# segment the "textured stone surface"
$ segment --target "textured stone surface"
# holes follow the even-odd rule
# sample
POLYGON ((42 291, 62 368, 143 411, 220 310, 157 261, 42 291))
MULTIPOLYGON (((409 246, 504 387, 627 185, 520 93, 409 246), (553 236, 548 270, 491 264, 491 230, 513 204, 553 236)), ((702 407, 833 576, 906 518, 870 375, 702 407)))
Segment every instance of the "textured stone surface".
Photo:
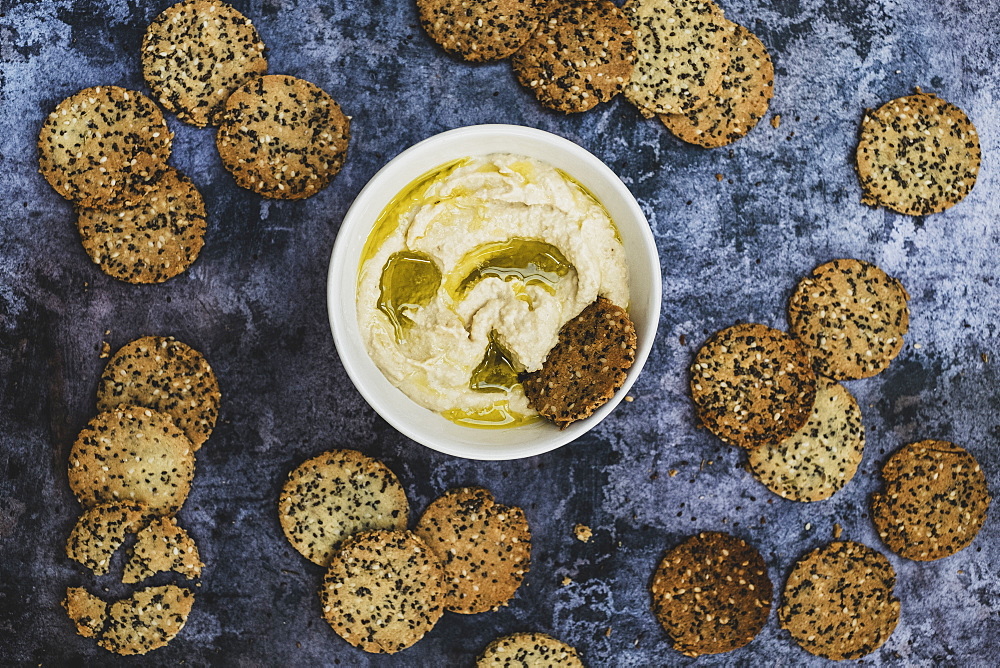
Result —
MULTIPOLYGON (((903 443, 934 437, 959 443, 980 460, 995 496, 1000 486, 1000 398, 998 206, 1000 4, 957 0, 790 0, 725 2, 726 15, 758 33, 775 57, 777 90, 768 118, 734 146, 711 152, 684 144, 620 100, 572 118, 542 109, 504 63, 474 66, 447 56, 422 33, 412 1, 237 1, 270 48, 271 71, 303 77, 327 90, 354 119, 347 163, 330 187, 305 202, 269 202, 236 187, 216 155, 212 134, 167 118, 176 135, 172 159, 202 190, 209 213, 205 250, 190 271, 160 286, 128 286, 98 272, 77 240, 72 210, 36 172, 35 139, 43 117, 59 100, 88 85, 111 84, 143 89, 138 51, 144 26, 169 3, 101 0, 0 2, 0 663, 59 665, 114 658, 76 634, 59 603, 67 588, 92 582, 61 550, 80 510, 66 484, 67 453, 78 431, 94 416, 102 340, 114 349, 143 334, 173 335, 205 353, 219 377, 223 398, 218 427, 199 453, 192 495, 178 517, 198 543, 206 566, 188 624, 176 640, 147 657, 156 664, 407 666, 467 665, 495 637, 526 629, 547 632, 577 647, 589 666, 681 665, 689 661, 673 650, 650 610, 649 582, 663 551, 698 530, 723 530, 757 545, 778 589, 798 556, 832 539, 832 527, 885 553, 898 572, 902 615, 893 637, 869 659, 882 665, 985 665, 1000 652, 1000 539, 995 511, 972 546, 943 561, 923 564, 899 559, 879 543, 866 509, 882 462, 903 443), (624 403, 590 435, 553 453, 525 461, 482 463, 449 458, 407 441, 378 418, 349 383, 334 349, 325 308, 326 269, 338 226, 352 199, 384 162, 415 141, 450 128, 484 122, 510 122, 539 127, 573 139, 612 165, 640 200, 658 241, 664 273, 664 304, 657 343, 629 403, 624 403), (492 614, 446 615, 427 637, 398 657, 366 656, 339 639, 322 619, 317 592, 323 571, 300 557, 281 535, 275 507, 286 472, 309 457, 334 447, 354 447, 387 462, 408 489, 415 516, 448 487, 481 485, 527 512, 534 539, 532 571, 510 606, 492 614), (805 505, 777 498, 744 471, 745 455, 695 428, 686 375, 693 354, 709 334, 740 319, 785 328, 785 303, 800 276, 836 256, 872 261, 903 281, 911 295, 912 325, 902 355, 879 377, 846 383, 861 405, 869 443, 856 478, 830 500, 805 505), (862 109, 911 92, 918 84, 963 108, 980 130, 984 161, 978 184, 966 200, 945 213, 919 219, 864 207, 852 161, 862 109), (594 529, 587 544, 572 537, 577 522, 594 529)), ((773 613, 760 636, 741 650, 714 658, 715 665, 821 665, 780 631, 773 613)), ((99 581, 118 597, 127 590, 109 579, 99 581)))

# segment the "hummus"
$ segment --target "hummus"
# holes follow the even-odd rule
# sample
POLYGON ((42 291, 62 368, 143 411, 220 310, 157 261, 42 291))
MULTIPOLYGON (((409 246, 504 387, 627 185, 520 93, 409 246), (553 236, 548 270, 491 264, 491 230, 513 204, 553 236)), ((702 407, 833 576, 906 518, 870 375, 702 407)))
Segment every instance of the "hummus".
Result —
POLYGON ((517 378, 518 372, 538 370, 557 341, 559 329, 600 295, 623 307, 628 303, 628 274, 622 245, 609 214, 593 196, 563 172, 536 160, 505 153, 459 160, 436 168, 405 188, 382 212, 365 246, 360 263, 357 309, 359 326, 369 354, 386 377, 417 403, 460 423, 475 426, 510 426, 538 416, 529 406, 517 378))

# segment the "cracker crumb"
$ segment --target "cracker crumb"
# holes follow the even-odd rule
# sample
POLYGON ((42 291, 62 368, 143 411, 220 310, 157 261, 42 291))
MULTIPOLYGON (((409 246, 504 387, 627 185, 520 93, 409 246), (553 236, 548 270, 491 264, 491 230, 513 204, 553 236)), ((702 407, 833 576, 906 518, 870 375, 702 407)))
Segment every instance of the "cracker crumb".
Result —
POLYGON ((605 632, 605 637, 610 637, 612 633, 612 627, 608 627, 605 632))
POLYGON ((674 477, 680 472, 676 469, 669 469, 668 473, 670 477, 674 477))
POLYGON ((570 585, 573 581, 570 577, 567 576, 563 578, 561 582, 562 586, 566 586, 570 585))
POLYGON ((634 397, 630 395, 626 395, 624 399, 625 402, 627 403, 631 403, 634 401, 634 397))
POLYGON ((915 348, 913 349, 922 349, 923 345, 919 343, 915 343, 913 347, 915 348))
POLYGON ((778 129, 781 124, 781 115, 776 113, 771 120, 771 124, 774 129, 778 129))
POLYGON ((99 355, 99 359, 107 359, 110 355, 110 346, 108 342, 102 341, 101 347, 101 351, 99 355))
POLYGON ((716 180, 720 182, 724 180, 724 175, 720 173, 716 173, 715 176, 716 180))
POLYGON ((981 358, 984 364, 989 364, 989 362, 990 358, 988 353, 981 353, 981 358))
POLYGON ((582 542, 589 542, 592 536, 592 531, 589 526, 578 524, 574 526, 574 533, 576 538, 582 542))
POLYGON ((833 535, 834 539, 839 539, 842 533, 842 529, 839 523, 835 523, 833 529, 833 535))

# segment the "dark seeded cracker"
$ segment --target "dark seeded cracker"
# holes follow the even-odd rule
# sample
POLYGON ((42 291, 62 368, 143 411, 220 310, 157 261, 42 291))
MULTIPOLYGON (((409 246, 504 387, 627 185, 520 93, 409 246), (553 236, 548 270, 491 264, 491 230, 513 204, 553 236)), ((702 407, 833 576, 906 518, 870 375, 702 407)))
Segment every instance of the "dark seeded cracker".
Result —
POLYGON ((77 225, 83 246, 90 258, 104 273, 124 281, 141 284, 160 283, 185 271, 197 258, 202 248, 206 231, 206 211, 201 195, 192 182, 173 168, 168 168, 151 191, 134 206, 112 211, 84 207, 78 210, 77 225))
POLYGON ((411 646, 433 628, 444 611, 445 585, 444 571, 440 562, 417 536, 407 531, 373 531, 356 534, 345 541, 330 563, 320 591, 324 617, 334 630, 351 644, 368 652, 392 654, 411 646))
POLYGON ((446 610, 465 614, 473 614, 495 609, 511 599, 523 580, 530 567, 531 535, 524 512, 521 508, 496 504, 490 491, 480 488, 464 488, 450 490, 430 504, 423 514, 414 530, 443 564, 448 592, 446 610))
POLYGON ((892 592, 897 578, 893 567, 882 554, 862 544, 843 540, 812 550, 796 562, 788 576, 778 613, 779 623, 803 649, 814 655, 835 660, 856 659, 875 651, 890 637, 898 621, 901 604, 892 592))
POLYGON ((182 506, 189 493, 194 473, 195 459, 190 441, 174 424, 168 415, 144 407, 122 406, 113 410, 104 412, 95 417, 79 435, 70 451, 68 476, 71 489, 85 508, 113 502, 131 502, 143 504, 156 514, 173 514, 182 506))
POLYGON ((810 415, 816 392, 816 377, 806 353, 799 342, 785 333, 760 324, 741 324, 722 330, 709 339, 697 353, 691 368, 691 393, 701 422, 713 433, 724 441, 750 449, 786 438, 804 425, 810 415))
POLYGON ((622 8, 633 27, 637 54, 631 79, 623 91, 625 97, 642 111, 664 114, 684 113, 708 103, 711 94, 721 87, 723 74, 731 56, 732 31, 720 8, 709 0, 628 0, 622 8))
POLYGON ((342 167, 348 147, 350 122, 334 99, 324 91, 308 81, 285 75, 267 75, 250 81, 239 88, 228 99, 216 137, 216 144, 223 163, 239 185, 268 198, 285 199, 302 199, 315 194, 326 186, 342 167))
POLYGON ((763 628, 771 609, 772 587, 763 558, 757 550, 741 539, 720 532, 704 532, 691 537, 667 552, 657 569, 651 585, 654 613, 672 640, 677 651, 692 657, 731 651, 749 643, 763 628))
POLYGON ((786 499, 805 502, 826 499, 838 491, 853 478, 862 459, 864 444, 864 431, 860 408, 848 390, 834 381, 819 376, 816 396, 810 417, 802 427, 789 437, 776 443, 766 443, 750 451, 748 458, 753 474, 772 491, 786 499))
POLYGON ((983 471, 973 456, 961 447, 948 442, 927 440, 905 446, 891 456, 883 467, 884 488, 872 495, 872 518, 880 536, 887 546, 902 557, 919 561, 935 560, 952 555, 969 545, 983 526, 991 500, 983 471))
POLYGON ((97 643, 106 650, 123 655, 139 655, 164 646, 176 637, 185 624, 194 602, 194 595, 190 590, 172 585, 165 585, 146 588, 135 592, 132 596, 112 604, 108 614, 108 628, 97 643))
POLYGON ((801 280, 789 300, 789 314, 790 330, 807 348, 819 373, 838 380, 858 379, 872 376, 884 370, 902 349, 904 336, 909 328, 908 294, 900 282, 872 264, 852 259, 838 259, 815 268, 811 275, 801 280))
POLYGON ((603 297, 598 299, 560 329, 558 343, 549 352, 540 370, 525 374, 522 380, 524 391, 531 407, 563 428, 575 421, 588 417, 607 402, 625 382, 628 370, 635 360, 637 338, 634 325, 625 310, 603 297))
POLYGON ((290 473, 283 487, 278 504, 279 520, 286 537, 295 549, 308 559, 321 566, 326 566, 342 541, 356 532, 383 529, 404 530, 408 522, 409 507, 404 490, 393 472, 382 463, 353 450, 333 450, 306 461, 290 473))
POLYGON ((199 578, 204 565, 199 558, 199 552, 193 538, 171 517, 161 517, 154 520, 145 528, 139 532, 132 552, 132 556, 125 566, 122 581, 126 583, 136 583, 161 572, 176 572, 189 579, 199 578))
POLYGON ((685 113, 660 115, 660 119, 674 135, 686 142, 708 148, 715 148, 730 144, 744 136, 757 124, 767 111, 774 88, 774 71, 771 59, 766 48, 756 35, 738 24, 732 24, 735 29, 733 36, 731 58, 723 73, 721 84, 717 91, 709 94, 707 103, 685 113))
POLYGON ((141 53, 144 79, 161 105, 178 115, 180 119, 199 127, 218 124, 227 99, 234 91, 249 80, 267 72, 267 61, 264 55, 264 45, 251 21, 228 4, 215 0, 186 0, 166 9, 153 20, 144 34, 141 53))
POLYGON ((96 506, 85 511, 78 519, 67 540, 66 551, 68 557, 90 569, 97 575, 103 575, 109 572, 111 558, 124 542, 127 534, 139 532, 153 516, 150 510, 143 505, 132 503, 113 503, 96 506))
POLYGON ((114 86, 102 86, 84 89, 59 103, 41 125, 38 142, 40 172, 61 196, 83 207, 113 209, 134 205, 155 188, 156 182, 166 169, 173 135, 168 129, 162 114, 153 102, 141 93, 114 86))
POLYGON ((123 404, 143 406, 168 414, 187 435, 196 451, 208 439, 214 428, 218 416, 221 394, 216 376, 204 356, 189 346, 171 337, 148 336, 137 339, 122 347, 107 364, 98 387, 98 409, 106 411, 123 404))
POLYGON ((86 589, 79 587, 67 587, 66 596, 62 603, 70 619, 74 624, 79 635, 88 638, 95 637, 100 634, 105 624, 107 605, 103 600, 89 593, 86 589))
POLYGON ((477 661, 475 668, 583 668, 584 665, 576 649, 548 635, 540 633, 517 633, 494 640, 484 651, 477 661))
POLYGON ((528 40, 548 6, 545 0, 417 0, 420 22, 430 38, 447 51, 468 61, 477 62, 496 60, 508 57, 528 40))
POLYGON ((975 185, 981 161, 979 138, 974 125, 959 108, 933 95, 920 93, 892 100, 873 111, 867 111, 862 121, 859 143, 856 154, 858 175, 864 192, 861 202, 874 206, 883 206, 903 214, 922 215, 944 211, 965 198, 975 185))
POLYGON ((586 0, 582 2, 560 2, 551 14, 540 22, 532 37, 511 57, 512 66, 521 84, 529 89, 544 106, 567 113, 586 111, 599 103, 608 101, 620 92, 631 76, 635 55, 631 26, 619 8, 609 0, 586 0))

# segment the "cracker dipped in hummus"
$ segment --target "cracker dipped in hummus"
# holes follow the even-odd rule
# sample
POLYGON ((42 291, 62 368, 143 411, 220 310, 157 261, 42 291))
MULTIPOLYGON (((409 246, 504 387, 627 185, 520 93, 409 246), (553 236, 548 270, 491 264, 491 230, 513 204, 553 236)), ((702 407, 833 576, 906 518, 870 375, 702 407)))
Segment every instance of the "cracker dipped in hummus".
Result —
POLYGON ((518 379, 520 373, 538 370, 558 339, 560 328, 601 296, 624 308, 628 303, 628 273, 622 244, 608 212, 589 192, 562 171, 534 159, 508 154, 496 154, 461 159, 435 168, 403 189, 381 213, 362 253, 359 271, 358 322, 369 354, 385 376, 415 402, 458 423, 477 427, 506 427, 540 419, 528 403, 518 379))

